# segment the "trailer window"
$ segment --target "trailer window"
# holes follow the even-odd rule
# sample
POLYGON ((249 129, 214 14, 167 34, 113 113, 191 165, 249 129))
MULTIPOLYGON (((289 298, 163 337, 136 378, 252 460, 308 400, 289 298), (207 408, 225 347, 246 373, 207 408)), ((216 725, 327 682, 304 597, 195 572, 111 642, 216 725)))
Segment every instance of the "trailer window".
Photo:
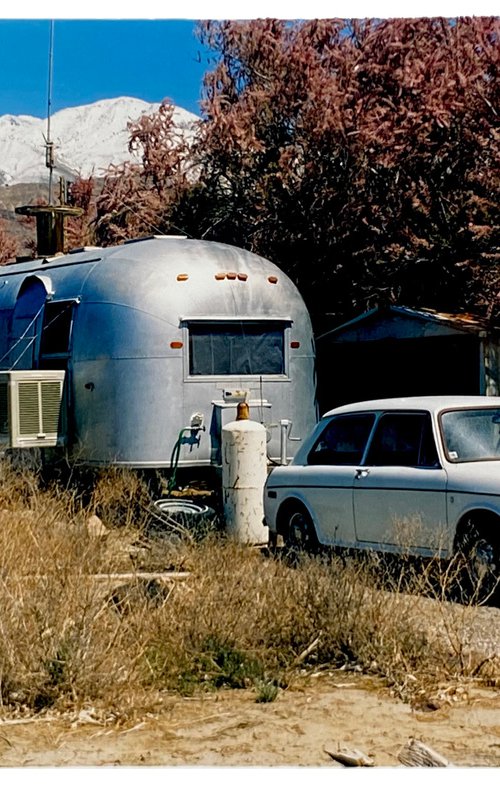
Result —
POLYGON ((45 303, 40 348, 40 367, 46 369, 66 368, 70 347, 71 331, 74 312, 75 300, 50 302, 45 303))
POLYGON ((284 349, 284 323, 266 322, 241 322, 189 323, 189 375, 281 375, 285 373, 284 349))

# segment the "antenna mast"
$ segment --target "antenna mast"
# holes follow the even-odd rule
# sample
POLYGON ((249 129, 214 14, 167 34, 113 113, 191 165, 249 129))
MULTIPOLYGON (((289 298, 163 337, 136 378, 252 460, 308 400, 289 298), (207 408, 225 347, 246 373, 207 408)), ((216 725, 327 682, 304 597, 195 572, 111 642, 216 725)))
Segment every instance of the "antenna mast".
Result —
POLYGON ((54 147, 50 131, 52 92, 53 56, 54 20, 50 20, 50 27, 47 119, 47 136, 45 141, 46 157, 46 165, 49 169, 49 205, 28 205, 16 207, 14 212, 18 214, 36 217, 37 231, 37 256, 41 258, 64 252, 64 219, 69 216, 81 216, 84 211, 80 208, 73 208, 63 204, 56 206, 52 204, 53 170, 55 166, 54 147))
POLYGON ((51 130, 50 126, 51 118, 52 91, 53 73, 53 53, 54 31, 54 20, 50 20, 49 52, 48 87, 47 114, 47 124, 46 153, 46 165, 49 169, 49 177, 48 200, 50 206, 52 203, 53 175, 54 162, 54 144, 51 140, 51 130))

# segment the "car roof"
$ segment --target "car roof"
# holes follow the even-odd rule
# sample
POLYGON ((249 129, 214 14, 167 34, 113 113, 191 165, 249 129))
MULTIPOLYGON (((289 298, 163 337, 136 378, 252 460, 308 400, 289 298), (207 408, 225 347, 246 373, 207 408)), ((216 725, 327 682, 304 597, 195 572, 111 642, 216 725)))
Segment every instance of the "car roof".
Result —
POLYGON ((337 414, 359 412, 370 410, 408 410, 423 409, 431 412, 435 412, 450 408, 462 408, 492 406, 500 406, 500 397, 492 396, 472 396, 456 395, 454 396, 417 396, 394 398, 389 398, 355 402, 338 407, 328 411, 322 416, 325 417, 337 414))

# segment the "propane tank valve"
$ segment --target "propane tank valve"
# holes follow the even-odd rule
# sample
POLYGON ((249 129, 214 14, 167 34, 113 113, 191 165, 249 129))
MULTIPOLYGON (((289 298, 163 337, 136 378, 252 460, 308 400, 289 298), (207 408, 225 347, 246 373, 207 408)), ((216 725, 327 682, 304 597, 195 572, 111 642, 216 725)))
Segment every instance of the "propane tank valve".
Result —
POLYGON ((236 420, 238 421, 245 420, 249 420, 249 405, 245 402, 240 402, 237 406, 237 415, 236 420))

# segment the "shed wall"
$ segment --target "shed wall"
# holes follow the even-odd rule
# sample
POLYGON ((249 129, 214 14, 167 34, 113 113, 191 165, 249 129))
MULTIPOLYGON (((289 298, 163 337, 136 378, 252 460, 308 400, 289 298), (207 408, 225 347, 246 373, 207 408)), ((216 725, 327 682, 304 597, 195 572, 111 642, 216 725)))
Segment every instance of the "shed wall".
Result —
MULTIPOLYGON (((378 341, 336 342, 325 344, 318 343, 318 366, 321 371, 318 387, 318 397, 321 414, 334 406, 356 401, 392 397, 422 395, 477 395, 483 393, 481 377, 481 342, 477 336, 456 333, 452 335, 427 338, 392 338, 378 341)), ((491 348, 489 353, 490 375, 498 374, 498 351, 491 348)), ((494 388, 491 380, 488 390, 494 388)))

